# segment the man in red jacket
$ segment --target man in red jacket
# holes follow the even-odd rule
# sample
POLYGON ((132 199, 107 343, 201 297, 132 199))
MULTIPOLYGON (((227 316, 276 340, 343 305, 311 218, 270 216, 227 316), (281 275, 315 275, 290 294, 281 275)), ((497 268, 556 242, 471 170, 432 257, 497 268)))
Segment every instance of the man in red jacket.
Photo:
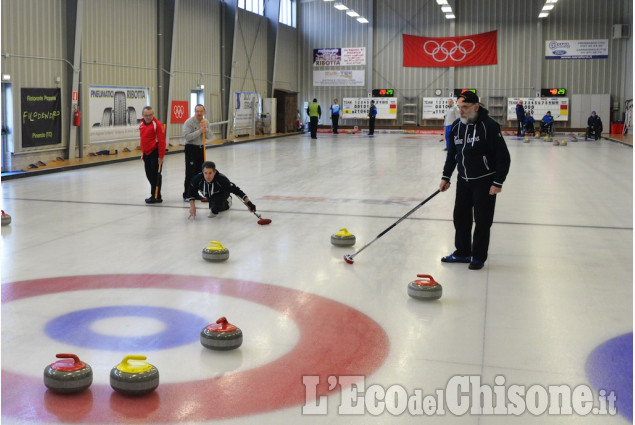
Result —
POLYGON ((159 172, 159 166, 163 161, 166 149, 166 140, 163 125, 159 120, 154 117, 154 113, 151 106, 146 106, 143 110, 143 119, 139 127, 140 135, 140 144, 143 155, 146 176, 151 186, 151 196, 144 201, 148 204, 161 203, 162 201, 160 183, 157 191, 157 187, 159 172))

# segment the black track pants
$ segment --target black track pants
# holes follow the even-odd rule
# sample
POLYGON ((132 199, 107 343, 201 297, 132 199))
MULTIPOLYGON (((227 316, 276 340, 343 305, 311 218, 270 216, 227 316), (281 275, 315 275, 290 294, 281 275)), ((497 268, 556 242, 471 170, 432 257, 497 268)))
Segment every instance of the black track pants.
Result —
POLYGON ((185 144, 185 176, 183 197, 187 198, 190 184, 194 176, 201 172, 204 159, 204 155, 203 146, 189 144, 185 144))
POLYGON ((455 254, 459 256, 470 256, 483 262, 487 261, 491 226, 493 221, 496 199, 496 195, 490 195, 489 191, 493 181, 489 178, 484 178, 467 182, 459 177, 457 183, 455 206, 453 216, 455 231, 455 254), (473 221, 475 226, 472 240, 472 225, 473 221))
MULTIPOLYGON (((143 158, 146 176, 151 186, 151 197, 155 197, 155 192, 158 174, 158 160, 159 156, 158 149, 156 149, 149 154, 150 155, 143 154, 143 158)), ((161 188, 159 188, 159 192, 157 198, 158 199, 162 198, 160 192, 161 188)))

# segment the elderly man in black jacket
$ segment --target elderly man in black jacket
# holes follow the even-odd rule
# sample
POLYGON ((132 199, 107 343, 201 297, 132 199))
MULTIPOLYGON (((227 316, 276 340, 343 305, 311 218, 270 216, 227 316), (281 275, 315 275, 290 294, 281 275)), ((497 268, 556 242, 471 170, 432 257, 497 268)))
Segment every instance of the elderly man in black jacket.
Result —
POLYGON ((488 116, 488 111, 479 102, 479 98, 474 92, 466 91, 458 97, 460 119, 455 122, 450 131, 450 143, 440 184, 440 190, 444 193, 450 186, 450 180, 455 167, 458 173, 456 194, 453 218, 455 230, 455 252, 440 259, 443 263, 470 263, 469 268, 473 270, 481 269, 487 260, 491 226, 493 222, 496 196, 501 191, 510 167, 510 156, 498 123, 488 116), (472 239, 472 222, 476 223, 472 239))

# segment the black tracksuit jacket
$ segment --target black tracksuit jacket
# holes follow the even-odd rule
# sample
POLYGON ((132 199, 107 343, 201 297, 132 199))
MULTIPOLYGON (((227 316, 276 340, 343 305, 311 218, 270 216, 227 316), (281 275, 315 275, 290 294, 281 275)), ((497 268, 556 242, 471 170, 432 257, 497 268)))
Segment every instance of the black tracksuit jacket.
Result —
POLYGON ((499 124, 489 117, 488 110, 480 106, 477 121, 473 124, 462 124, 459 118, 452 125, 449 136, 450 142, 442 176, 443 180, 449 181, 455 168, 457 168, 459 178, 469 181, 485 178, 491 178, 495 186, 502 187, 510 168, 510 155, 502 135, 499 124))

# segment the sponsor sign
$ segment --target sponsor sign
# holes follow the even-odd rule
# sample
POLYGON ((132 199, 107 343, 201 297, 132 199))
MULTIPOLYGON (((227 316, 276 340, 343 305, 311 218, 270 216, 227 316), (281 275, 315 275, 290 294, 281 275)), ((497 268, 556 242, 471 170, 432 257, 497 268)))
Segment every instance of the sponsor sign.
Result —
POLYGON ((25 148, 56 144, 61 143, 61 92, 59 88, 21 88, 21 111, 22 147, 25 148))
POLYGON ((597 39, 593 40, 547 40, 545 43, 545 59, 589 59, 608 58, 608 39, 597 39))
POLYGON ((90 129, 89 133, 91 143, 138 139, 140 134, 138 128, 142 118, 142 112, 144 107, 150 104, 148 87, 96 86, 89 86, 89 121, 90 129))
POLYGON ((313 85, 320 87, 345 86, 365 86, 365 70, 335 70, 331 71, 313 70, 313 85))

